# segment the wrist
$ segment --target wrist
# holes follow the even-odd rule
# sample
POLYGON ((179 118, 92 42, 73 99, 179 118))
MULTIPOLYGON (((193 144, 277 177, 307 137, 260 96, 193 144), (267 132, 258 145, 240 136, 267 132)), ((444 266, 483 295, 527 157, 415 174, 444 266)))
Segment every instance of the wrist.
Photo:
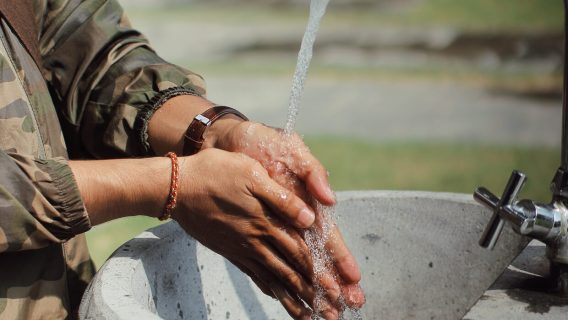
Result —
POLYGON ((162 213, 169 194, 171 171, 171 161, 166 157, 159 158, 131 159, 86 161, 73 161, 69 163, 74 174, 83 200, 93 226, 104 222, 123 217, 137 215, 144 215, 152 217, 159 217, 162 213))
POLYGON ((227 114, 210 125, 210 126, 205 133, 203 145, 202 150, 209 148, 213 148, 226 149, 222 147, 228 142, 230 136, 230 132, 237 126, 245 121, 245 120, 233 114, 227 114))
POLYGON ((172 163, 169 157, 157 157, 153 158, 139 159, 139 164, 138 169, 132 173, 137 174, 143 178, 134 178, 141 181, 137 187, 125 186, 126 189, 130 189, 127 197, 127 201, 137 208, 136 215, 144 215, 149 217, 158 218, 162 216, 165 207, 168 202, 172 180, 172 163))
POLYGON ((184 134, 190 124, 197 115, 212 107, 213 103, 201 97, 195 96, 185 95, 171 98, 164 103, 161 108, 156 111, 149 121, 148 128, 148 137, 150 145, 155 154, 159 155, 163 155, 171 151, 182 154, 184 139, 184 134))
MULTIPOLYGON (((217 105, 208 109, 194 118, 194 119, 188 127, 184 136, 183 155, 192 155, 197 153, 203 149, 203 145, 205 141, 205 137, 212 125, 216 123, 219 120, 230 115, 234 115, 246 121, 249 119, 237 110, 227 106, 221 106, 217 105)), ((217 147, 218 142, 225 142, 227 135, 232 136, 230 133, 235 126, 228 120, 222 124, 213 129, 210 135, 209 142, 209 147, 217 147)))
POLYGON ((193 173, 191 169, 195 167, 196 156, 189 157, 183 156, 178 157, 179 174, 178 187, 177 206, 172 210, 170 218, 177 221, 179 220, 180 215, 186 215, 189 213, 190 209, 186 206, 188 203, 195 204, 194 200, 189 198, 194 190, 196 181, 195 177, 191 177, 193 173))

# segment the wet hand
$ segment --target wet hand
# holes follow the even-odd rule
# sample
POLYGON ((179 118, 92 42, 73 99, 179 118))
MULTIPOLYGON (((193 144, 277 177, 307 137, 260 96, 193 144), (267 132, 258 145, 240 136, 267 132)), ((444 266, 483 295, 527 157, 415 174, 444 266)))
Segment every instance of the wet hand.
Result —
MULTIPOLYGON (((298 134, 287 135, 281 130, 268 127, 258 123, 237 121, 233 121, 226 125, 221 135, 216 137, 214 146, 226 150, 245 154, 259 161, 273 179, 302 198, 314 208, 317 202, 327 206, 335 204, 335 197, 329 185, 327 172, 323 166, 311 153, 298 134)), ((327 284, 323 287, 331 288, 339 285, 346 303, 351 307, 361 307, 365 301, 364 295, 358 284, 361 277, 357 263, 345 244, 337 227, 334 225, 331 229, 326 248, 330 254, 339 277, 328 277, 327 284)), ((316 223, 315 229, 321 229, 321 223, 316 223)))
POLYGON ((302 301, 313 302, 315 294, 314 288, 311 283, 312 263, 309 251, 303 239, 294 228, 286 228, 275 215, 288 220, 302 221, 301 228, 313 223, 314 216, 307 204, 292 192, 284 188, 270 178, 266 170, 256 161, 244 155, 210 148, 190 157, 180 158, 180 184, 178 198, 178 206, 172 216, 183 228, 189 234, 204 245, 227 258, 254 280, 265 293, 278 299, 293 318, 305 318, 310 316, 311 311, 302 301), (307 210, 312 218, 306 219, 296 219, 307 210))
MULTIPOLYGON (((228 151, 243 153, 260 162, 268 171, 271 177, 285 177, 291 175, 298 177, 303 184, 301 187, 307 190, 311 196, 324 205, 330 206, 335 204, 335 196, 329 184, 327 171, 324 167, 312 154, 299 135, 295 134, 286 135, 283 130, 266 126, 260 123, 239 121, 234 120, 213 125, 212 130, 218 130, 213 142, 207 144, 207 136, 204 148, 213 147, 228 151)), ((282 179, 282 182, 288 183, 290 179, 282 179)))

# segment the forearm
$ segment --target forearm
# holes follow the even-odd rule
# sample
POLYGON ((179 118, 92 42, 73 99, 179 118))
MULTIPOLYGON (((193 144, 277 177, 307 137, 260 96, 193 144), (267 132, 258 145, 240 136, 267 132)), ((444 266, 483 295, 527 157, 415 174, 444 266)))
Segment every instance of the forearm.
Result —
POLYGON ((115 219, 128 216, 139 215, 158 217, 164 209, 170 185, 171 163, 167 157, 160 158, 130 159, 86 161, 70 161, 69 165, 73 172, 92 225, 97 225, 115 219))
MULTIPOLYGON (((70 161, 70 166, 76 178, 79 189, 92 224, 96 225, 111 220, 123 217, 136 215, 159 216, 163 210, 169 190, 171 167, 170 160, 165 157, 160 158, 128 159, 85 161, 70 161)), ((155 153, 161 155, 171 151, 181 155, 183 146, 183 135, 194 117, 213 106, 213 103, 201 97, 189 95, 182 95, 168 100, 152 117, 149 123, 149 141, 155 153)), ((243 120, 229 115, 217 121, 207 130, 204 148, 213 146, 218 137, 231 126, 243 120)))

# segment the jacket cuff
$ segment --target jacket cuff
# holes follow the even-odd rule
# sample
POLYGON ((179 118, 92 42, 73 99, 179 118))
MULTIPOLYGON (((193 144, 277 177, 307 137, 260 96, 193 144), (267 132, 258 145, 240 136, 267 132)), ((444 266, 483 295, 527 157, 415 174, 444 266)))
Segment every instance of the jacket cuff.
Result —
POLYGON ((56 190, 48 200, 60 215, 58 218, 60 221, 59 227, 49 229, 57 238, 64 240, 70 239, 76 235, 90 230, 91 224, 78 187, 74 176, 66 160, 62 158, 55 158, 46 160, 36 160, 38 167, 48 174, 52 180, 53 186, 56 190))
POLYGON ((188 87, 179 87, 174 87, 158 92, 139 112, 136 121, 135 127, 139 134, 140 144, 142 147, 143 154, 148 155, 155 155, 148 141, 148 124, 151 118, 158 109, 170 99, 177 96, 186 95, 201 96, 195 89, 188 87))

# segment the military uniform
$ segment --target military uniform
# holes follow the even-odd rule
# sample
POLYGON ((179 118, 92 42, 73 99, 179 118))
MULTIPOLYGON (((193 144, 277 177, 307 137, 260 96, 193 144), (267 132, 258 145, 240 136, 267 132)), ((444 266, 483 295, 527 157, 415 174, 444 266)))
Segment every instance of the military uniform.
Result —
POLYGON ((149 46, 145 38, 131 27, 119 4, 112 0, 1 0, 6 5, 18 3, 31 9, 18 17, 33 24, 34 37, 16 27, 9 15, 3 13, 0 22, 0 319, 48 319, 72 317, 78 307, 83 291, 95 271, 82 233, 90 229, 90 222, 72 173, 67 163, 69 158, 114 158, 150 155, 146 132, 148 120, 164 98, 182 94, 205 94, 203 80, 191 72, 162 60, 149 46))

